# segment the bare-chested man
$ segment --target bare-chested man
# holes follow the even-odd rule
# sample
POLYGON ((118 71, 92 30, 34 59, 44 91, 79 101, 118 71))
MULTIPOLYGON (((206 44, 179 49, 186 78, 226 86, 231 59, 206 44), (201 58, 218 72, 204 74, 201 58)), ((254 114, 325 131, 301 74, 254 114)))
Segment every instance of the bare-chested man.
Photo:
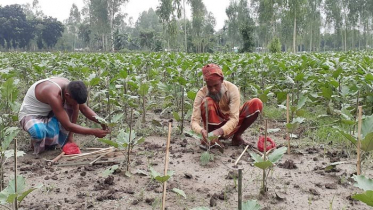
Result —
POLYGON ((60 145, 63 146, 68 142, 73 142, 73 133, 92 135, 101 138, 107 135, 109 131, 105 125, 101 124, 102 129, 96 129, 84 127, 76 124, 78 116, 80 110, 84 116, 94 122, 98 123, 95 117, 97 114, 86 105, 87 97, 87 89, 82 81, 69 81, 68 79, 59 77, 54 77, 41 80, 33 84, 28 90, 21 107, 19 114, 19 120, 23 129, 29 133, 32 139, 31 142, 34 149, 34 153, 37 154, 45 150, 46 146, 60 145))

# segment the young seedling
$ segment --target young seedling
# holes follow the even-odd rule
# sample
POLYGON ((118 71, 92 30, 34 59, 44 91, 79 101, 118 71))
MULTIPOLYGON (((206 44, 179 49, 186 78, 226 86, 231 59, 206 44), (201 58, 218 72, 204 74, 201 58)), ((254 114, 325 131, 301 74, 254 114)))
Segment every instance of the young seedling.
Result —
POLYGON ((356 146, 359 154, 356 156, 358 156, 357 165, 359 168, 358 170, 360 174, 361 172, 361 161, 360 156, 364 153, 366 153, 373 150, 373 125, 372 127, 373 121, 373 115, 363 118, 359 124, 360 124, 361 129, 357 129, 361 131, 360 135, 356 136, 357 135, 352 135, 346 132, 341 128, 336 127, 336 128, 339 132, 340 133, 352 143, 356 146), (362 153, 360 154, 360 152, 364 152, 362 153))
POLYGON ((373 179, 366 178, 365 176, 361 175, 356 175, 353 177, 356 182, 354 186, 355 186, 365 191, 363 192, 365 193, 356 194, 352 196, 352 198, 360 201, 363 202, 369 206, 373 207, 373 179))
MULTIPOLYGON (((255 166, 263 170, 264 173, 265 171, 265 170, 274 166, 274 164, 278 162, 283 156, 287 149, 286 147, 282 147, 275 150, 270 154, 269 153, 268 157, 262 157, 258 155, 255 153, 250 152, 250 156, 254 159, 254 166, 255 166)), ((262 180, 262 184, 261 193, 265 193, 267 188, 266 187, 266 176, 264 176, 262 180)))
MULTIPOLYGON (((15 182, 15 179, 10 180, 9 184, 5 189, 0 192, 0 203, 2 206, 6 204, 11 204, 17 202, 16 206, 19 206, 26 196, 33 191, 37 189, 40 189, 43 185, 41 184, 36 187, 31 188, 26 190, 25 188, 26 186, 25 182, 26 182, 25 178, 21 176, 16 176, 17 182, 15 182)), ((5 206, 3 206, 9 209, 11 209, 5 206)))
MULTIPOLYGON (((124 156, 128 155, 127 156, 127 172, 129 172, 129 163, 130 165, 129 158, 128 147, 134 148, 133 147, 136 145, 138 145, 144 142, 146 138, 142 137, 137 138, 136 136, 136 132, 132 131, 132 133, 128 132, 125 132, 122 128, 114 140, 104 139, 99 139, 99 141, 100 141, 107 144, 119 149, 119 151, 123 153, 124 156), (126 148, 127 150, 127 155, 126 152, 126 148)), ((124 161, 121 164, 120 168, 122 168, 124 161)))

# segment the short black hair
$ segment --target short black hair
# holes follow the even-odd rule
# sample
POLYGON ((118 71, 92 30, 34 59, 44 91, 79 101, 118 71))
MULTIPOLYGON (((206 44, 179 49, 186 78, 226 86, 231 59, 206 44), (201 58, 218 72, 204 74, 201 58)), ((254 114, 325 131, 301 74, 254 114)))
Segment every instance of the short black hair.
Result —
POLYGON ((82 81, 72 81, 67 85, 67 89, 68 91, 71 95, 74 100, 77 101, 78 104, 83 104, 87 101, 87 97, 88 93, 87 89, 85 85, 82 81))

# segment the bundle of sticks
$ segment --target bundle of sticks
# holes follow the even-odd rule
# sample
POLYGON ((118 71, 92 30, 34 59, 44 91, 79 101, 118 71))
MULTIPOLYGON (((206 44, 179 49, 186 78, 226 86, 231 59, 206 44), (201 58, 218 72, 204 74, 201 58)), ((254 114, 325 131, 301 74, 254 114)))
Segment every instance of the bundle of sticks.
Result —
POLYGON ((86 153, 67 155, 65 155, 65 152, 63 152, 57 156, 57 157, 52 160, 46 160, 46 161, 51 163, 55 163, 60 159, 64 157, 69 159, 67 160, 72 160, 84 157, 96 156, 99 155, 98 157, 88 164, 90 164, 91 165, 103 157, 115 151, 115 149, 114 147, 111 147, 107 148, 87 148, 87 150, 96 150, 91 152, 86 153))

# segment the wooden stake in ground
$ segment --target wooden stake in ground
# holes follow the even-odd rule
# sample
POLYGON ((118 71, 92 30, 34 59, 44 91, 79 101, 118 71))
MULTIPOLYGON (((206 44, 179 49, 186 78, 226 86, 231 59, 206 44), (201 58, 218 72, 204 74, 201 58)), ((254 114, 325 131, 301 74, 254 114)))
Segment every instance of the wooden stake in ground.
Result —
MULTIPOLYGON (((287 117, 287 124, 291 123, 290 122, 289 111, 289 94, 287 94, 287 99, 286 103, 287 109, 286 113, 287 117)), ((288 128, 287 131, 287 138, 286 136, 288 143, 288 148, 287 153, 290 154, 290 134, 288 128)))
MULTIPOLYGON (((169 158, 169 150, 171 134, 172 126, 172 119, 170 120, 169 121, 168 136, 166 148, 165 165, 164 172, 165 177, 167 174, 169 158)), ((162 210, 166 209, 165 208, 166 192, 166 187, 167 181, 163 183, 163 193, 162 206, 162 210)))
POLYGON ((360 175, 361 173, 361 150, 360 152, 361 146, 361 135, 362 119, 362 106, 359 106, 358 109, 358 130, 357 147, 357 175, 360 175))
MULTIPOLYGON (((268 126, 267 122, 268 122, 266 118, 265 123, 265 134, 264 143, 263 160, 266 161, 267 159, 267 152, 266 148, 267 144, 266 141, 267 143, 267 124, 268 126)), ((263 169, 263 180, 262 193, 263 195, 266 194, 266 171, 267 170, 263 169)))
POLYGON ((242 210, 242 169, 240 169, 242 168, 238 169, 238 210, 242 210))
MULTIPOLYGON (((14 186, 15 194, 17 195, 17 142, 17 138, 15 138, 14 145, 14 161, 15 159, 14 166, 14 174, 15 172, 14 177, 15 175, 14 180, 15 181, 14 183, 15 185, 14 186)), ((15 210, 18 210, 18 205, 17 200, 18 202, 17 196, 15 196, 14 204, 15 210)))
POLYGON ((246 151, 248 149, 249 145, 247 145, 244 150, 241 154, 236 161, 234 165, 238 165, 237 164, 243 155, 246 151))

